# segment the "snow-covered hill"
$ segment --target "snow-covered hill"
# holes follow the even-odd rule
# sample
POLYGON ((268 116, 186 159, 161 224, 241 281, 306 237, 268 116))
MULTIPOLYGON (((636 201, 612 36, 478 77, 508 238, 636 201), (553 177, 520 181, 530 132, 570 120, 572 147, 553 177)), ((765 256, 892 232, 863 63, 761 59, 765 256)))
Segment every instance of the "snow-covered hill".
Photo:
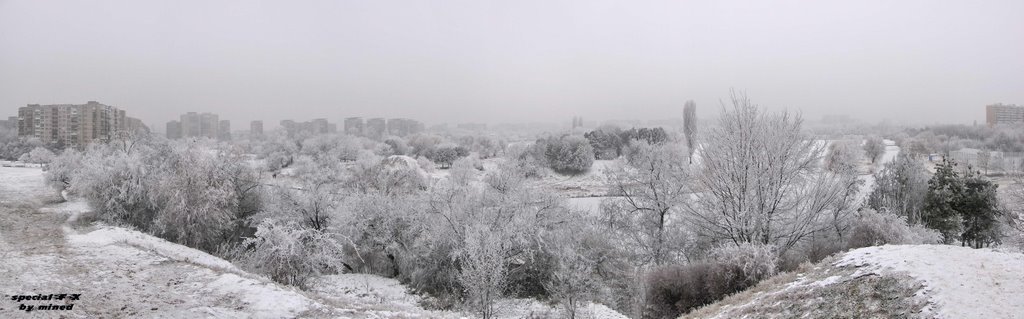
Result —
POLYGON ((830 258, 816 265, 805 265, 800 271, 778 275, 750 289, 688 314, 683 318, 794 318, 856 317, 883 318, 903 317, 916 318, 1024 318, 1024 260, 1024 254, 987 249, 973 249, 964 247, 943 245, 887 245, 853 250, 841 256, 830 258))

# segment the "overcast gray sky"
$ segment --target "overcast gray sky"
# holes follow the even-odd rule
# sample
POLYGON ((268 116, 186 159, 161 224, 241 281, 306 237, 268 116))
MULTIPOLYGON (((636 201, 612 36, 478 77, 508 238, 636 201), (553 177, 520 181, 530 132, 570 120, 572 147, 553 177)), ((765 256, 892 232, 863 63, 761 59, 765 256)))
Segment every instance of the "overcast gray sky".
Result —
POLYGON ((575 114, 592 120, 680 118, 685 99, 696 100, 701 117, 715 116, 730 88, 744 89, 757 104, 799 110, 812 119, 825 114, 845 114, 870 120, 968 123, 984 119, 983 106, 995 102, 1024 104, 1024 1, 594 1, 369 1, 34 1, 0 0, 0 112, 12 115, 24 104, 82 103, 91 99, 121 107, 162 131, 164 123, 185 111, 213 111, 242 128, 251 119, 277 120, 325 117, 335 121, 348 116, 412 117, 428 122, 503 122, 568 120, 575 114))

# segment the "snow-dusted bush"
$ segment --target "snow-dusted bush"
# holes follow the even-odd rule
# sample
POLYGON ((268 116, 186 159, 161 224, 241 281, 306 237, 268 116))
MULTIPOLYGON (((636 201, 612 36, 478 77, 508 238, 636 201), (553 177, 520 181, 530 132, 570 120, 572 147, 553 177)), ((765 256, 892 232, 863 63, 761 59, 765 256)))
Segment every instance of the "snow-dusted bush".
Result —
POLYGON ((436 169, 436 164, 434 163, 429 159, 425 157, 417 157, 416 160, 418 165, 423 171, 427 173, 431 173, 435 171, 436 169))
POLYGON ((517 174, 525 178, 541 178, 548 175, 547 165, 542 153, 536 149, 541 148, 539 144, 529 145, 518 145, 510 146, 506 152, 507 160, 502 164, 505 170, 513 171, 517 174))
POLYGON ((50 163, 46 175, 48 185, 58 191, 63 191, 67 189, 71 186, 73 177, 78 174, 78 171, 81 167, 84 154, 74 149, 68 149, 65 150, 50 163))
POLYGON ((259 175, 236 155, 193 141, 154 141, 140 139, 107 144, 93 144, 82 154, 70 150, 56 160, 54 170, 48 174, 51 185, 58 189, 66 188, 69 192, 85 198, 96 212, 98 219, 112 224, 128 226, 195 248, 212 251, 222 244, 239 241, 241 236, 251 234, 252 229, 246 220, 261 208, 262 202, 258 199, 259 175))
POLYGON ((420 167, 420 163, 408 156, 391 156, 387 158, 382 158, 365 152, 350 170, 344 187, 363 193, 378 192, 386 195, 401 194, 406 194, 421 190, 426 187, 426 174, 420 167))
POLYGON ((467 299, 466 304, 470 310, 480 315, 481 318, 487 319, 495 317, 494 302, 502 297, 507 283, 507 254, 508 248, 503 239, 487 226, 481 225, 467 227, 463 247, 456 252, 461 267, 458 278, 464 288, 467 299))
POLYGON ((643 318, 674 318, 695 308, 709 304, 752 286, 776 273, 778 260, 773 247, 754 244, 742 244, 719 247, 711 253, 708 260, 681 266, 667 266, 652 271, 647 278, 648 288, 646 295, 647 310, 643 318))
POLYGON ((450 169, 449 178, 456 183, 467 184, 474 180, 478 170, 473 166, 480 161, 472 157, 465 157, 455 161, 450 169))
POLYGON ((28 163, 41 164, 47 164, 54 160, 56 156, 52 151, 43 147, 36 147, 29 152, 21 156, 18 160, 24 162, 28 163))
POLYGON ((865 209, 860 212, 851 231, 850 237, 847 243, 847 248, 855 248, 891 244, 936 244, 942 242, 942 237, 940 233, 934 230, 926 228, 920 225, 908 225, 905 217, 885 212, 880 212, 870 209, 865 209))
POLYGON ((406 141, 410 149, 411 155, 418 156, 429 156, 438 144, 442 144, 443 140, 440 136, 431 134, 419 133, 407 137, 406 141))
POLYGON ((344 248, 329 232, 316 230, 293 223, 276 222, 268 219, 260 223, 254 236, 243 241, 238 250, 228 253, 242 268, 265 275, 278 282, 291 285, 301 286, 311 277, 325 274, 338 273, 345 264, 340 254, 344 248))
POLYGON ((579 174, 588 171, 592 165, 594 160, 594 153, 589 141, 582 137, 576 136, 564 136, 560 138, 548 138, 542 143, 544 157, 547 161, 548 166, 554 171, 565 174, 579 174))
POLYGON ((406 144, 405 140, 398 137, 388 137, 384 142, 384 146, 382 147, 380 155, 384 156, 397 155, 409 155, 411 151, 410 147, 406 144))
POLYGON ((43 146, 43 142, 38 138, 29 138, 17 137, 17 132, 14 132, 14 135, 7 138, 6 140, 0 141, 0 159, 15 160, 21 156, 32 151, 34 148, 43 146))
POLYGON ((147 163, 163 157, 154 155, 158 153, 148 146, 138 147, 129 152, 114 149, 106 145, 93 145, 87 151, 81 162, 81 167, 73 176, 70 191, 85 198, 96 212, 99 219, 108 223, 131 226, 144 231, 149 231, 156 212, 151 194, 154 176, 147 163))
POLYGON ((221 244, 224 236, 233 225, 240 198, 234 193, 235 189, 228 165, 221 156, 189 143, 174 145, 167 157, 155 168, 149 193, 156 213, 153 223, 153 231, 161 237, 195 248, 211 251, 221 244))
POLYGON ((593 241, 587 240, 594 238, 586 236, 586 232, 576 232, 563 231, 555 233, 551 241, 552 245, 550 252, 555 264, 551 272, 549 280, 544 286, 551 298, 561 304, 564 318, 579 318, 578 310, 592 299, 597 292, 600 281, 597 275, 601 254, 593 241))
POLYGON ((709 259, 718 264, 728 267, 732 267, 742 275, 742 284, 751 286, 764 279, 777 274, 779 260, 774 247, 767 245, 744 243, 739 245, 725 245, 714 250, 709 255, 709 259))

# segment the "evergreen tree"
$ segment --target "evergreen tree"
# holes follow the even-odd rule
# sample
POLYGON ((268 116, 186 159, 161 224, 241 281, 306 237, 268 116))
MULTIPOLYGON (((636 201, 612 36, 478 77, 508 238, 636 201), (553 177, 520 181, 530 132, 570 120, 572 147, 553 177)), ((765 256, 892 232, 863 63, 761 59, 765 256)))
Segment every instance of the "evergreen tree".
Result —
POLYGON ((958 239, 962 245, 968 245, 975 248, 979 248, 998 242, 1000 238, 998 220, 1001 214, 998 206, 997 185, 981 176, 980 172, 969 167, 961 174, 955 169, 956 164, 948 160, 943 160, 930 181, 925 201, 925 209, 922 220, 925 225, 942 233, 944 243, 951 244, 958 239))
POLYGON ((925 226, 939 231, 943 236, 943 242, 947 244, 953 243, 960 236, 961 220, 960 215, 956 208, 956 202, 962 190, 962 185, 959 175, 955 169, 956 164, 952 160, 944 159, 936 168, 936 172, 928 182, 928 191, 925 198, 925 209, 922 216, 922 221, 925 226))
POLYGON ((998 219, 1001 214, 998 208, 997 191, 998 186, 981 176, 980 172, 969 169, 962 180, 963 190, 958 201, 958 208, 963 220, 963 232, 961 236, 961 245, 967 245, 974 248, 980 248, 999 241, 998 224, 998 219))

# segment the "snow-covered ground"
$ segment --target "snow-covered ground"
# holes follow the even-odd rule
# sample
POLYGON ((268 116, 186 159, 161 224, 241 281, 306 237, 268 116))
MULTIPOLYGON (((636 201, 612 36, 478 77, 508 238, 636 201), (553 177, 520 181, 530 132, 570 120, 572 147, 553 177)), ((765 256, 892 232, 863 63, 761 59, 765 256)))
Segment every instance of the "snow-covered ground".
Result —
POLYGON ((768 279, 749 289, 687 314, 682 318, 947 318, 1022 318, 1024 312, 1024 254, 986 249, 976 249, 946 245, 886 245, 858 249, 825 260, 817 264, 801 266, 797 271, 780 274, 768 279))
MULTIPOLYGON (((0 260, 0 289, 6 296, 63 293, 83 294, 74 309, 58 314, 68 318, 122 317, 199 318, 470 318, 465 313, 425 310, 419 305, 420 299, 395 280, 372 275, 350 274, 326 276, 315 279, 308 292, 278 284, 264 277, 245 272, 226 260, 134 230, 79 221, 89 214, 89 205, 80 199, 59 202, 60 196, 45 185, 40 168, 0 167, 0 260)), ((557 309, 535 301, 509 300, 501 302, 504 310, 501 318, 520 318, 533 312, 557 314, 557 309)), ((624 318, 603 305, 591 304, 581 311, 596 319, 624 318)), ((0 300, 0 318, 20 316, 19 303, 0 300)))
POLYGON ((596 160, 589 171, 579 175, 571 176, 553 173, 537 182, 539 184, 550 188, 567 197, 573 198, 580 197, 593 197, 606 196, 608 191, 606 180, 605 170, 618 163, 613 160, 596 160))
MULTIPOLYGON (((6 295, 24 295, 70 293, 81 294, 72 311, 65 311, 58 314, 72 318, 118 317, 153 317, 176 318, 212 317, 229 318, 340 317, 341 311, 295 288, 278 285, 262 277, 242 272, 226 261, 206 253, 127 229, 100 225, 77 229, 71 225, 89 206, 80 201, 52 204, 59 196, 43 184, 43 173, 37 168, 0 168, 0 249, 4 262, 0 264, 0 290, 6 295)), ((0 305, 0 317, 19 316, 19 305, 62 304, 71 301, 51 302, 12 302, 5 298, 0 305)))
POLYGON ((897 272, 904 273, 923 282, 930 303, 927 309, 941 318, 1024 318, 1024 254, 946 245, 918 245, 910 246, 889 245, 855 250, 844 255, 837 266, 858 266, 858 274, 897 272))

